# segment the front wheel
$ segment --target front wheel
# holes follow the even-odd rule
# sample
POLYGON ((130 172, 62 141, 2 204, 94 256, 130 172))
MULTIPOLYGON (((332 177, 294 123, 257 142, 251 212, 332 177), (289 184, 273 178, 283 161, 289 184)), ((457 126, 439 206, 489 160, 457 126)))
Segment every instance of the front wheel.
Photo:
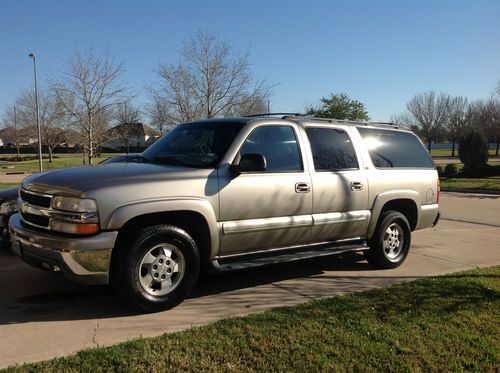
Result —
POLYGON ((407 219, 402 213, 395 211, 386 211, 381 215, 373 236, 368 243, 370 249, 364 252, 365 257, 370 264, 378 268, 387 269, 399 267, 405 260, 409 252, 411 241, 411 230, 407 219))
POLYGON ((195 241, 183 230, 174 226, 164 225, 157 225, 142 229, 135 234, 130 245, 122 248, 115 273, 112 273, 112 284, 119 295, 134 306, 146 312, 154 312, 169 309, 177 305, 186 298, 195 285, 199 274, 200 262, 199 254, 195 241))

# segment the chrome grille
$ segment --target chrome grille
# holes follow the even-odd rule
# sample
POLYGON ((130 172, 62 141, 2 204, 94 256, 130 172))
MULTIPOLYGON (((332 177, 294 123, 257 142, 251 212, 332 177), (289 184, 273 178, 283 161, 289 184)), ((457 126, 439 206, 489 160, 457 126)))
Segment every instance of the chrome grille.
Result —
POLYGON ((23 201, 28 203, 32 205, 48 208, 51 206, 52 197, 50 196, 42 195, 29 192, 25 191, 26 190, 21 190, 20 193, 21 198, 23 201))
POLYGON ((48 228, 50 221, 48 217, 31 214, 20 213, 22 217, 25 222, 33 224, 37 226, 44 227, 48 228))
POLYGON ((52 196, 29 191, 22 189, 20 191, 20 211, 21 217, 24 223, 46 229, 50 229, 50 218, 47 213, 46 209, 50 209, 52 200, 52 196))

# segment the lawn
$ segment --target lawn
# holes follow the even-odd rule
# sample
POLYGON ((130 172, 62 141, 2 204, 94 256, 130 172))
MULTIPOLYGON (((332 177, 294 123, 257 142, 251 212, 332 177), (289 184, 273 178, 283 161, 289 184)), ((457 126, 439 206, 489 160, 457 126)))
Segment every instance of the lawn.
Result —
POLYGON ((20 186, 20 183, 0 183, 0 190, 7 189, 7 188, 16 187, 20 186))
MULTIPOLYGON (((431 149, 431 156, 444 156, 451 157, 451 149, 431 149)), ((496 148, 493 148, 493 147, 489 149, 489 152, 490 156, 494 156, 496 152, 496 148)), ((456 147, 455 152, 455 157, 458 157, 458 150, 456 147)))
POLYGON ((441 179, 440 182, 442 188, 450 188, 473 189, 483 189, 500 190, 500 179, 499 175, 494 177, 474 179, 472 178, 455 178, 441 179))
MULTIPOLYGON (((49 162, 48 158, 43 158, 43 169, 46 170, 57 168, 79 166, 83 164, 83 159, 81 154, 55 154, 52 163, 49 162)), ((0 167, 0 173, 17 172, 34 172, 38 171, 38 161, 36 158, 35 160, 15 162, 1 162, 0 167)), ((114 154, 102 154, 100 158, 94 158, 94 163, 97 163, 112 156, 116 156, 120 153, 114 154)), ((9 158, 14 159, 16 155, 6 154, 1 154, 0 158, 9 158)), ((36 155, 28 155, 31 156, 36 157, 36 155)), ((23 153, 21 156, 25 156, 23 153)))
POLYGON ((246 317, 223 320, 212 324, 154 338, 140 339, 104 348, 89 349, 69 357, 8 369, 14 372, 82 372, 128 371, 155 372, 163 371, 252 372, 283 371, 394 372, 425 371, 466 371, 497 372, 500 365, 500 267, 493 267, 401 284, 386 288, 306 303, 295 307, 280 308, 246 317))

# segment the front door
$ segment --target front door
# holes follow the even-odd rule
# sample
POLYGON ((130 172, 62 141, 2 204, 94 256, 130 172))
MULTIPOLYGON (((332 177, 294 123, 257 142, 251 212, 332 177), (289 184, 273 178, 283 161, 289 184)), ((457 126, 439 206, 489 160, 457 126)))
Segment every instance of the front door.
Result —
POLYGON ((261 153, 266 159, 267 165, 266 172, 244 173, 234 176, 229 171, 229 167, 223 167, 219 169, 221 244, 221 255, 235 254, 299 244, 309 242, 312 223, 312 193, 310 175, 304 171, 304 161, 297 139, 297 128, 292 125, 265 125, 254 128, 242 145, 237 158, 247 153, 261 153))

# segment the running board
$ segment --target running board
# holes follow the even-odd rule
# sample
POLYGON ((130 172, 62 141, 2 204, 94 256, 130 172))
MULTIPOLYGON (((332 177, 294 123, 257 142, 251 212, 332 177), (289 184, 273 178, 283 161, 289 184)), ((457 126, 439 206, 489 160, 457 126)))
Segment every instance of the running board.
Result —
POLYGON ((294 249, 278 252, 264 254, 260 253, 255 255, 250 254, 225 258, 219 258, 210 262, 210 270, 214 272, 226 272, 242 270, 276 264, 292 262, 300 260, 336 255, 348 252, 364 251, 370 248, 364 243, 356 243, 342 246, 329 244, 330 245, 310 246, 303 247, 302 250, 294 249))

